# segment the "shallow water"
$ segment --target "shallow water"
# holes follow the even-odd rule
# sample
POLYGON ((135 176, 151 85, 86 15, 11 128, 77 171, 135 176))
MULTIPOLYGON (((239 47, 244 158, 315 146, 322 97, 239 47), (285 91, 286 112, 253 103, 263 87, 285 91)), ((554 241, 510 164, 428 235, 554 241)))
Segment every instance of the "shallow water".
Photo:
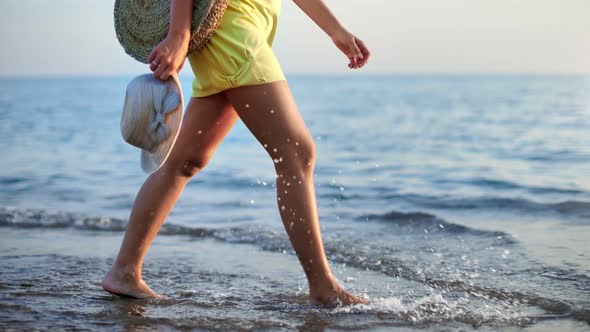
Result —
MULTIPOLYGON (((146 176, 139 169, 139 151, 123 142, 118 129, 125 86, 132 77, 0 80, 0 146, 5 152, 0 177, 0 325, 5 329, 74 329, 249 330, 389 330, 429 330, 588 330, 590 320, 590 184, 587 170, 590 159, 590 79, 585 77, 337 76, 289 76, 290 86, 317 145, 315 184, 326 250, 336 275, 346 287, 372 300, 372 305, 321 309, 305 304, 306 282, 282 227, 275 200, 273 162, 240 121, 219 147, 210 164, 189 183, 147 256, 145 276, 152 287, 168 297, 164 301, 119 299, 101 290, 99 282, 116 254, 135 195, 146 176)), ((185 95, 189 95, 190 78, 182 78, 185 95)))

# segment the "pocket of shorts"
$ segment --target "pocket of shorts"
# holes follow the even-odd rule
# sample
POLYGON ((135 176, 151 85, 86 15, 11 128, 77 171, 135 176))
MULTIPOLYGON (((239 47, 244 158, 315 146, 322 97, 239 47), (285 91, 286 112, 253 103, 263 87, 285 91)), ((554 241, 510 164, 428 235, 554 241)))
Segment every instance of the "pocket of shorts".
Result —
POLYGON ((255 57, 250 50, 246 50, 248 58, 248 62, 250 62, 251 66, 250 65, 253 74, 257 81, 260 82, 265 82, 266 80, 264 73, 261 69, 259 64, 255 57))

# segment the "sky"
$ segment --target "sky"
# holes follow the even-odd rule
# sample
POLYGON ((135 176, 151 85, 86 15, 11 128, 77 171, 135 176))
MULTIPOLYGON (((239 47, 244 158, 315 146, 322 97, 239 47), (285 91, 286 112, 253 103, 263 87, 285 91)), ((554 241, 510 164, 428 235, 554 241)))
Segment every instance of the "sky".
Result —
MULTIPOLYGON (((590 74, 590 0, 324 0, 344 26, 367 44, 372 53, 370 62, 359 71, 372 74, 403 73, 483 73, 590 74)), ((114 0, 0 0, 0 40, 2 51, 0 55, 0 76, 59 75, 115 75, 140 74, 150 70, 147 65, 138 62, 126 54, 119 44, 114 31, 113 16, 114 0)), ((282 0, 281 12, 273 49, 286 74, 309 73, 350 73, 347 59, 334 45, 328 36, 290 0, 282 0)), ((188 60, 181 71, 181 75, 192 75, 188 60)))

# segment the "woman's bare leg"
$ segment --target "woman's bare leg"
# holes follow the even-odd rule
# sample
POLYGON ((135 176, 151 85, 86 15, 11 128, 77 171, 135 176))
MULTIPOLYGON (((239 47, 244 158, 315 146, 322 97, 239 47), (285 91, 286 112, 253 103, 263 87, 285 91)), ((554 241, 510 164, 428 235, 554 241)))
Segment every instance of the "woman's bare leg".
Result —
POLYGON ((277 199, 280 215, 294 249, 307 277, 310 290, 310 302, 316 304, 334 304, 338 301, 347 304, 365 302, 365 301, 345 291, 336 281, 331 271, 325 254, 321 237, 313 179, 313 172, 315 164, 315 143, 300 114, 286 80, 256 85, 239 87, 226 90, 225 93, 243 122, 267 151, 273 160, 277 177, 276 181, 277 199))
POLYGON ((238 117, 235 111, 222 92, 214 95, 200 98, 191 98, 183 118, 183 122, 176 142, 168 158, 162 167, 147 178, 136 197, 127 228, 119 253, 113 264, 111 270, 107 272, 102 283, 104 289, 114 294, 142 298, 159 296, 150 289, 142 278, 142 270, 143 260, 150 245, 173 207, 188 181, 196 174, 205 167, 217 147, 236 122, 238 117))

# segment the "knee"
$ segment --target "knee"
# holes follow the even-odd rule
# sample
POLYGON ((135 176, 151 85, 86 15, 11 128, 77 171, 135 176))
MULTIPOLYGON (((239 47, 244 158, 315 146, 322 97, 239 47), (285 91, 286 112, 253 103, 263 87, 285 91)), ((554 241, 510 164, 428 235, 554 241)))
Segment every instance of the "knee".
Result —
POLYGON ((207 156, 201 156, 199 157, 183 158, 176 160, 170 160, 166 162, 167 166, 167 170, 173 174, 178 177, 187 178, 191 178, 201 171, 208 163, 211 157, 207 156))
POLYGON ((297 151, 295 156, 303 168, 312 171, 315 165, 316 155, 316 148, 315 144, 311 138, 301 146, 303 147, 297 151))
POLYGON ((309 137, 305 139, 293 140, 278 147, 268 147, 267 149, 273 160, 276 170, 296 170, 303 173, 308 173, 312 172, 315 166, 316 152, 316 146, 312 138, 309 137))

